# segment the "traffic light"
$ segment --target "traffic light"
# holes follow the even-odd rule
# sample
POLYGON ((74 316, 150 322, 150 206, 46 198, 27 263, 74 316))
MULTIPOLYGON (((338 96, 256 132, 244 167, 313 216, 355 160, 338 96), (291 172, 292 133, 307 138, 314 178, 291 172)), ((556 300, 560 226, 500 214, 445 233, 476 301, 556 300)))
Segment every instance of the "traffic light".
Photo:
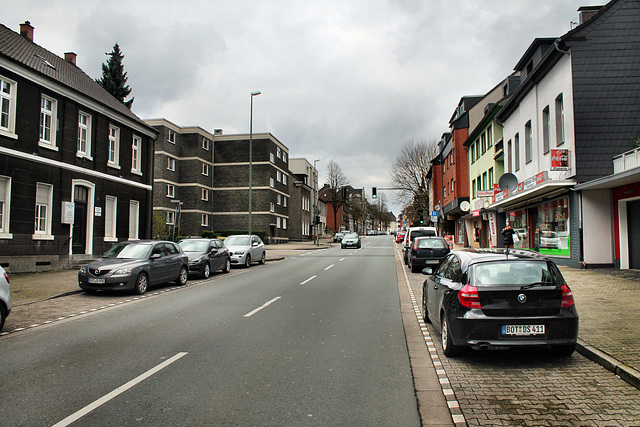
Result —
POLYGON ((319 225, 321 223, 320 218, 320 216, 315 216, 314 219, 313 225, 319 225))
POLYGON ((372 187, 372 198, 375 199, 377 198, 377 187, 372 187))
POLYGON ((418 220, 419 224, 423 225, 424 223, 424 213, 422 209, 419 209, 418 212, 418 220))

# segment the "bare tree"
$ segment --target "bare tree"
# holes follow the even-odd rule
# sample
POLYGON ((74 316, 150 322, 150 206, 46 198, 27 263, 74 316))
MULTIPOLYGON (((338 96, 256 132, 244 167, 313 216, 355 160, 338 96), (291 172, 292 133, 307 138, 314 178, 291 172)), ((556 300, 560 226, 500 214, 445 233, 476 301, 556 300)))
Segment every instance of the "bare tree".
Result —
POLYGON ((398 156, 393 164, 390 172, 392 185, 402 190, 397 195, 398 201, 405 202, 409 199, 417 208, 428 209, 429 205, 429 197, 427 176, 431 165, 431 161, 438 153, 437 141, 422 141, 418 142, 411 140, 404 143, 398 156))
POLYGON ((329 187, 329 195, 328 199, 331 203, 334 215, 334 223, 336 228, 335 232, 339 231, 339 225, 337 221, 338 211, 344 206, 346 206, 346 201, 341 196, 341 188, 348 185, 348 181, 340 167, 335 161, 331 160, 327 166, 327 176, 325 184, 329 187))

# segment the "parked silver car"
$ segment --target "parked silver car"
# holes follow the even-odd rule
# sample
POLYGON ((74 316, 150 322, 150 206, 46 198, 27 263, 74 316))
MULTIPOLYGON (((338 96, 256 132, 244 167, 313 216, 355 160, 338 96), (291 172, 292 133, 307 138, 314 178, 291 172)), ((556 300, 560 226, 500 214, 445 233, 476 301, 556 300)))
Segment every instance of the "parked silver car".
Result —
POLYGON ((165 241, 149 241, 141 241, 123 242, 115 245, 98 259, 81 268, 78 274, 79 287, 88 292, 93 292, 99 290, 129 290, 139 294, 144 294, 150 286, 174 281, 179 285, 186 285, 188 278, 188 257, 176 243, 165 241))
POLYGON ((228 237, 224 240, 224 244, 229 250, 232 265, 242 265, 247 268, 250 267, 251 263, 256 261, 260 264, 264 264, 266 259, 266 250, 263 242, 258 235, 233 235, 228 237))
POLYGON ((11 311, 12 304, 11 300, 9 276, 1 266, 0 269, 0 332, 4 325, 6 317, 8 316, 11 311))

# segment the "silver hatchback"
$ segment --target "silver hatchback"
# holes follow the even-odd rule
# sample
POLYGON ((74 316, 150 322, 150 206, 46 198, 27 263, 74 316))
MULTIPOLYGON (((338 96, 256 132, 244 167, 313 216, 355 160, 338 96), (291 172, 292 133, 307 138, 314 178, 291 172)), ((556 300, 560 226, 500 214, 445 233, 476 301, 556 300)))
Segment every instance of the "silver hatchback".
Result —
POLYGON ((5 271, 1 266, 0 269, 0 332, 4 325, 6 317, 8 316, 11 311, 12 304, 10 290, 10 284, 9 277, 5 271))

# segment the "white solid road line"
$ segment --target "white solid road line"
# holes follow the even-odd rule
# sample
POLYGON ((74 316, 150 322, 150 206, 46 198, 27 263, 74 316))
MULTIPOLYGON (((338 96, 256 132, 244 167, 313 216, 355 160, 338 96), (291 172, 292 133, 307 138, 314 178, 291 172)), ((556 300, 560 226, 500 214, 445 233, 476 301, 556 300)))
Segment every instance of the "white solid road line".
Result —
POLYGON ((96 409, 100 406, 124 392, 173 363, 187 354, 187 352, 180 352, 169 359, 153 368, 141 375, 114 390, 101 398, 86 406, 82 409, 55 424, 53 427, 61 427, 68 426, 82 417, 96 409))
POLYGON ((317 275, 314 275, 312 276, 306 280, 300 283, 300 285, 304 285, 317 277, 317 275))
POLYGON ((244 315, 243 317, 250 317, 256 313, 260 311, 268 306, 281 298, 281 296, 277 296, 279 297, 274 298, 256 309, 244 315))
POLYGON ((330 269, 336 264, 332 264, 330 265, 324 269, 325 271, 330 269))

